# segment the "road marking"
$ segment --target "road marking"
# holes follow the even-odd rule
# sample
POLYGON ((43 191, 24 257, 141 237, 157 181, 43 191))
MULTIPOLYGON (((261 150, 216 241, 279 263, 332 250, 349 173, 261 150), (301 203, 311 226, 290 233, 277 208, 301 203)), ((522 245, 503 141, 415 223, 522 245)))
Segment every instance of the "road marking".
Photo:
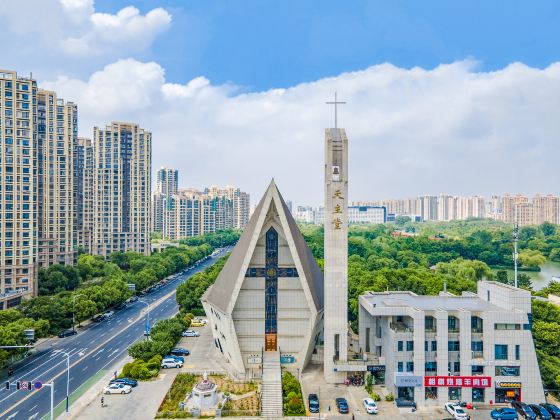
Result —
POLYGON ((39 412, 36 412, 36 413, 29 417, 28 420, 33 420, 38 416, 39 412))
MULTIPOLYGON (((97 351, 104 346, 109 342, 121 334, 126 330, 135 324, 128 324, 123 328, 119 331, 114 334, 98 346, 87 353, 86 358, 97 351)), ((20 405, 35 394, 39 390, 35 390, 24 397, 19 400, 14 404, 10 407, 0 413, 0 418, 3 418, 6 414, 20 405)), ((176 293, 175 289, 159 299, 155 304, 156 307, 162 304, 168 299, 176 293)), ((44 380, 45 383, 53 381, 59 377, 66 374, 66 368, 64 370, 47 380, 44 380)), ((85 360, 85 358, 81 358, 76 361, 70 365, 70 368, 81 362, 85 360)), ((140 315, 137 319, 137 322, 144 318, 140 315)), ((5 419, 8 420, 14 417, 13 415, 5 419)), ((53 369, 56 365, 50 369, 43 373, 45 373, 53 369)), ((12 394, 10 394, 10 395, 4 399, 10 398, 12 394)), ((62 359, 57 365, 64 361, 62 359)))
POLYGON ((16 415, 20 412, 18 411, 17 411, 11 415, 7 417, 6 416, 6 420, 9 420, 16 417, 16 415))
POLYGON ((82 370, 82 372, 86 372, 84 371, 88 369, 87 368, 90 366, 88 365, 86 365, 82 370))
POLYGON ((36 407, 37 408, 38 405, 37 404, 35 405, 31 408, 30 409, 29 411, 33 411, 36 407))

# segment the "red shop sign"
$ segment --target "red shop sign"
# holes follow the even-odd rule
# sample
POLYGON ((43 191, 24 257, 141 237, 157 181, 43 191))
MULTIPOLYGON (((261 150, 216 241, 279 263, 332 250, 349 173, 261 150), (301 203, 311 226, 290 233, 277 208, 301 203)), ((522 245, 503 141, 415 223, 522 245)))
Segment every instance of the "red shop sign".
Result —
POLYGON ((484 376, 424 376, 424 387, 466 387, 485 388, 491 386, 491 378, 484 376))

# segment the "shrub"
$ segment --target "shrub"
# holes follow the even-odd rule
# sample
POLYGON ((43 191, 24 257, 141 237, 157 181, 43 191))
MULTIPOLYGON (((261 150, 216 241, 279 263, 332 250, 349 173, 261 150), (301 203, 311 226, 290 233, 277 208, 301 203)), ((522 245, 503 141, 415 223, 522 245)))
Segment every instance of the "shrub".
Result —
POLYGON ((370 392, 372 393, 370 394, 372 399, 377 402, 380 401, 381 401, 381 399, 380 395, 374 392, 370 392))
POLYGON ((394 401, 394 395, 391 393, 389 393, 385 398, 386 401, 390 401, 388 402, 394 401))

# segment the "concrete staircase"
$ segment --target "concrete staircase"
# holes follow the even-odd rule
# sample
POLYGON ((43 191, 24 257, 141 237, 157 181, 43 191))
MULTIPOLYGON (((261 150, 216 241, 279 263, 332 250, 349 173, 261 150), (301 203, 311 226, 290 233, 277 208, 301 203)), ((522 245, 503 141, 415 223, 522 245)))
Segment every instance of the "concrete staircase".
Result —
POLYGON ((273 352, 269 351, 264 353, 263 358, 263 368, 261 392, 261 416, 267 418, 279 418, 283 416, 283 408, 282 387, 281 378, 280 355, 279 351, 273 352))

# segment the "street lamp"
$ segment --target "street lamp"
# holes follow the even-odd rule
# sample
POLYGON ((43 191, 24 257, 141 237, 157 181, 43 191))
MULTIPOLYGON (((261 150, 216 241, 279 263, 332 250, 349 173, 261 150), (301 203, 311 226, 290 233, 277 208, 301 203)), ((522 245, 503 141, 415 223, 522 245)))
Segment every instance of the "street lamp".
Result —
POLYGON ((83 294, 74 294, 72 297, 73 301, 72 310, 72 328, 74 332, 75 330, 75 308, 76 298, 79 296, 87 296, 83 294))
POLYGON ((67 378, 66 399, 66 411, 68 414, 69 410, 69 393, 70 373, 70 354, 67 352, 60 350, 56 350, 55 352, 59 354, 63 354, 66 356, 67 360, 67 378))
POLYGON ((139 301, 147 306, 147 321, 145 333, 147 341, 149 338, 150 317, 150 303, 142 300, 139 300, 139 301))

